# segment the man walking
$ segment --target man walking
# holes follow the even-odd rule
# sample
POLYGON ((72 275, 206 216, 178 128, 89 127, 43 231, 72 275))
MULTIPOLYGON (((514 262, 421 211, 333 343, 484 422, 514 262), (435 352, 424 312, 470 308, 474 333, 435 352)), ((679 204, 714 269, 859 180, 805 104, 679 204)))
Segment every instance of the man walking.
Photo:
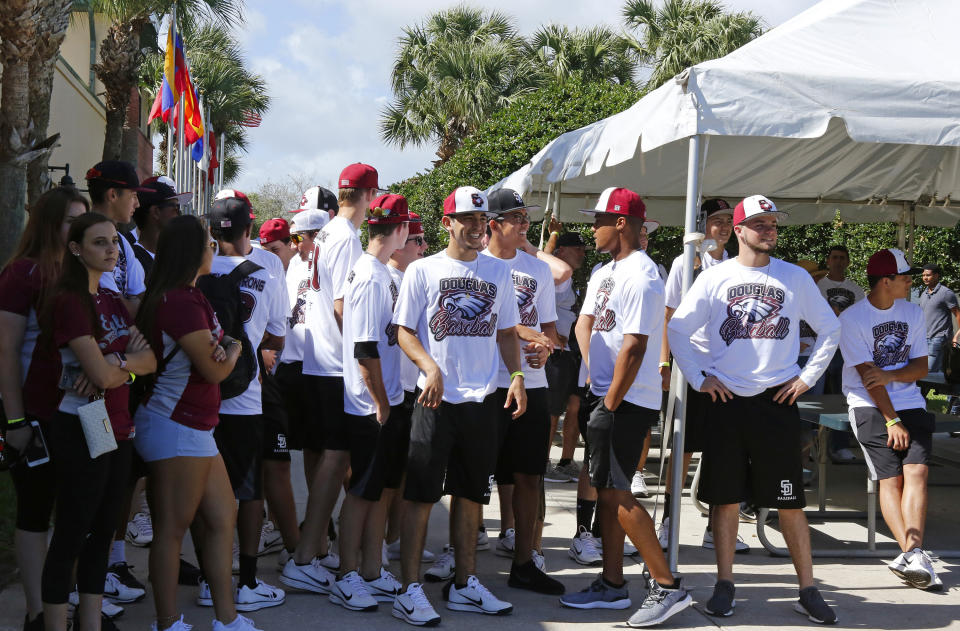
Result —
POLYGON ((926 325, 926 336, 928 347, 928 367, 930 372, 943 372, 944 362, 950 343, 956 344, 960 336, 960 307, 953 291, 940 283, 941 269, 939 265, 931 263, 924 266, 921 277, 925 287, 920 293, 918 302, 924 313, 926 325), (957 332, 953 334, 954 320, 957 324, 957 332))

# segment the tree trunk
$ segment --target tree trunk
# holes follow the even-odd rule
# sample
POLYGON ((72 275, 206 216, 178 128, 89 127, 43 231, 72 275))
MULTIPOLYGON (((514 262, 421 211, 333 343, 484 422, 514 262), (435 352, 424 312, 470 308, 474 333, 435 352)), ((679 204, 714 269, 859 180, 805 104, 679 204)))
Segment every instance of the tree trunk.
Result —
POLYGON ((93 65, 96 75, 104 85, 106 94, 106 119, 103 155, 104 160, 121 160, 123 132, 131 91, 138 83, 138 72, 142 57, 140 49, 140 29, 147 17, 136 17, 128 22, 116 23, 111 25, 100 47, 100 63, 93 65))
POLYGON ((108 108, 105 113, 106 119, 104 142, 102 160, 120 160, 122 144, 124 122, 126 118, 126 108, 118 109, 108 108))

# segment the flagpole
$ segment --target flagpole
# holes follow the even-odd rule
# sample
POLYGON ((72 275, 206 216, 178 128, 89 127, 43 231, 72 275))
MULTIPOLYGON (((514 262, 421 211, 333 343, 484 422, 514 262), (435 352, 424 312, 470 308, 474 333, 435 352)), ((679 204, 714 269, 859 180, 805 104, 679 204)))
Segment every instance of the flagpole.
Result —
POLYGON ((220 137, 220 142, 218 148, 220 152, 220 157, 219 162, 220 164, 218 172, 218 190, 222 189, 224 185, 225 157, 225 132, 221 132, 220 137))
MULTIPOLYGON (((173 166, 173 138, 174 132, 171 125, 167 124, 167 158, 166 162, 167 170, 167 176, 172 178, 174 173, 173 166)), ((176 32, 176 4, 174 1, 172 8, 169 29, 173 29, 173 34, 172 41, 175 42, 176 32)), ((169 87, 173 90, 173 85, 169 87)))

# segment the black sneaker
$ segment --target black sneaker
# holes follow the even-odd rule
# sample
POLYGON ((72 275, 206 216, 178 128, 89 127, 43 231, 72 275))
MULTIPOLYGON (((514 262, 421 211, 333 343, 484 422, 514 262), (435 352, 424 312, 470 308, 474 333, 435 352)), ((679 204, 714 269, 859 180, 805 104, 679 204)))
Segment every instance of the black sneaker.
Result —
POLYGON ((202 574, 199 568, 188 562, 181 557, 178 574, 178 584, 183 586, 196 587, 202 578, 202 574))
POLYGON ((799 599, 794 606, 795 611, 799 613, 807 616, 809 620, 821 624, 835 624, 837 621, 837 617, 834 611, 823 599, 818 589, 814 586, 810 586, 799 591, 799 599))
POLYGON ((131 573, 131 568, 135 566, 130 565, 125 562, 119 562, 109 566, 107 571, 116 575, 120 582, 125 586, 129 588, 136 589, 145 590, 145 586, 131 573))
POLYGON ((538 593, 550 595, 562 595, 566 592, 564 585, 551 577, 541 570, 531 560, 521 565, 512 565, 508 581, 510 587, 529 590, 538 593))
POLYGON ((707 613, 714 616, 721 616, 725 617, 730 616, 734 613, 735 602, 734 598, 735 592, 735 586, 731 581, 725 580, 719 580, 715 585, 713 593, 705 607, 707 613))
POLYGON ((24 620, 23 631, 44 631, 44 623, 43 612, 42 612, 30 622, 29 618, 29 614, 26 614, 24 620))

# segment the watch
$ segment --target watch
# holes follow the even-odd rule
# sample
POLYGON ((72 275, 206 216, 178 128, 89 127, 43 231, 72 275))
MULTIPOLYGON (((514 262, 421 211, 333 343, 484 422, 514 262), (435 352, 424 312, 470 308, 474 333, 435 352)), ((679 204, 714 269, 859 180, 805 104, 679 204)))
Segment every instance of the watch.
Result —
POLYGON ((120 362, 119 368, 126 370, 127 365, 127 358, 123 352, 115 352, 114 354, 120 362))

